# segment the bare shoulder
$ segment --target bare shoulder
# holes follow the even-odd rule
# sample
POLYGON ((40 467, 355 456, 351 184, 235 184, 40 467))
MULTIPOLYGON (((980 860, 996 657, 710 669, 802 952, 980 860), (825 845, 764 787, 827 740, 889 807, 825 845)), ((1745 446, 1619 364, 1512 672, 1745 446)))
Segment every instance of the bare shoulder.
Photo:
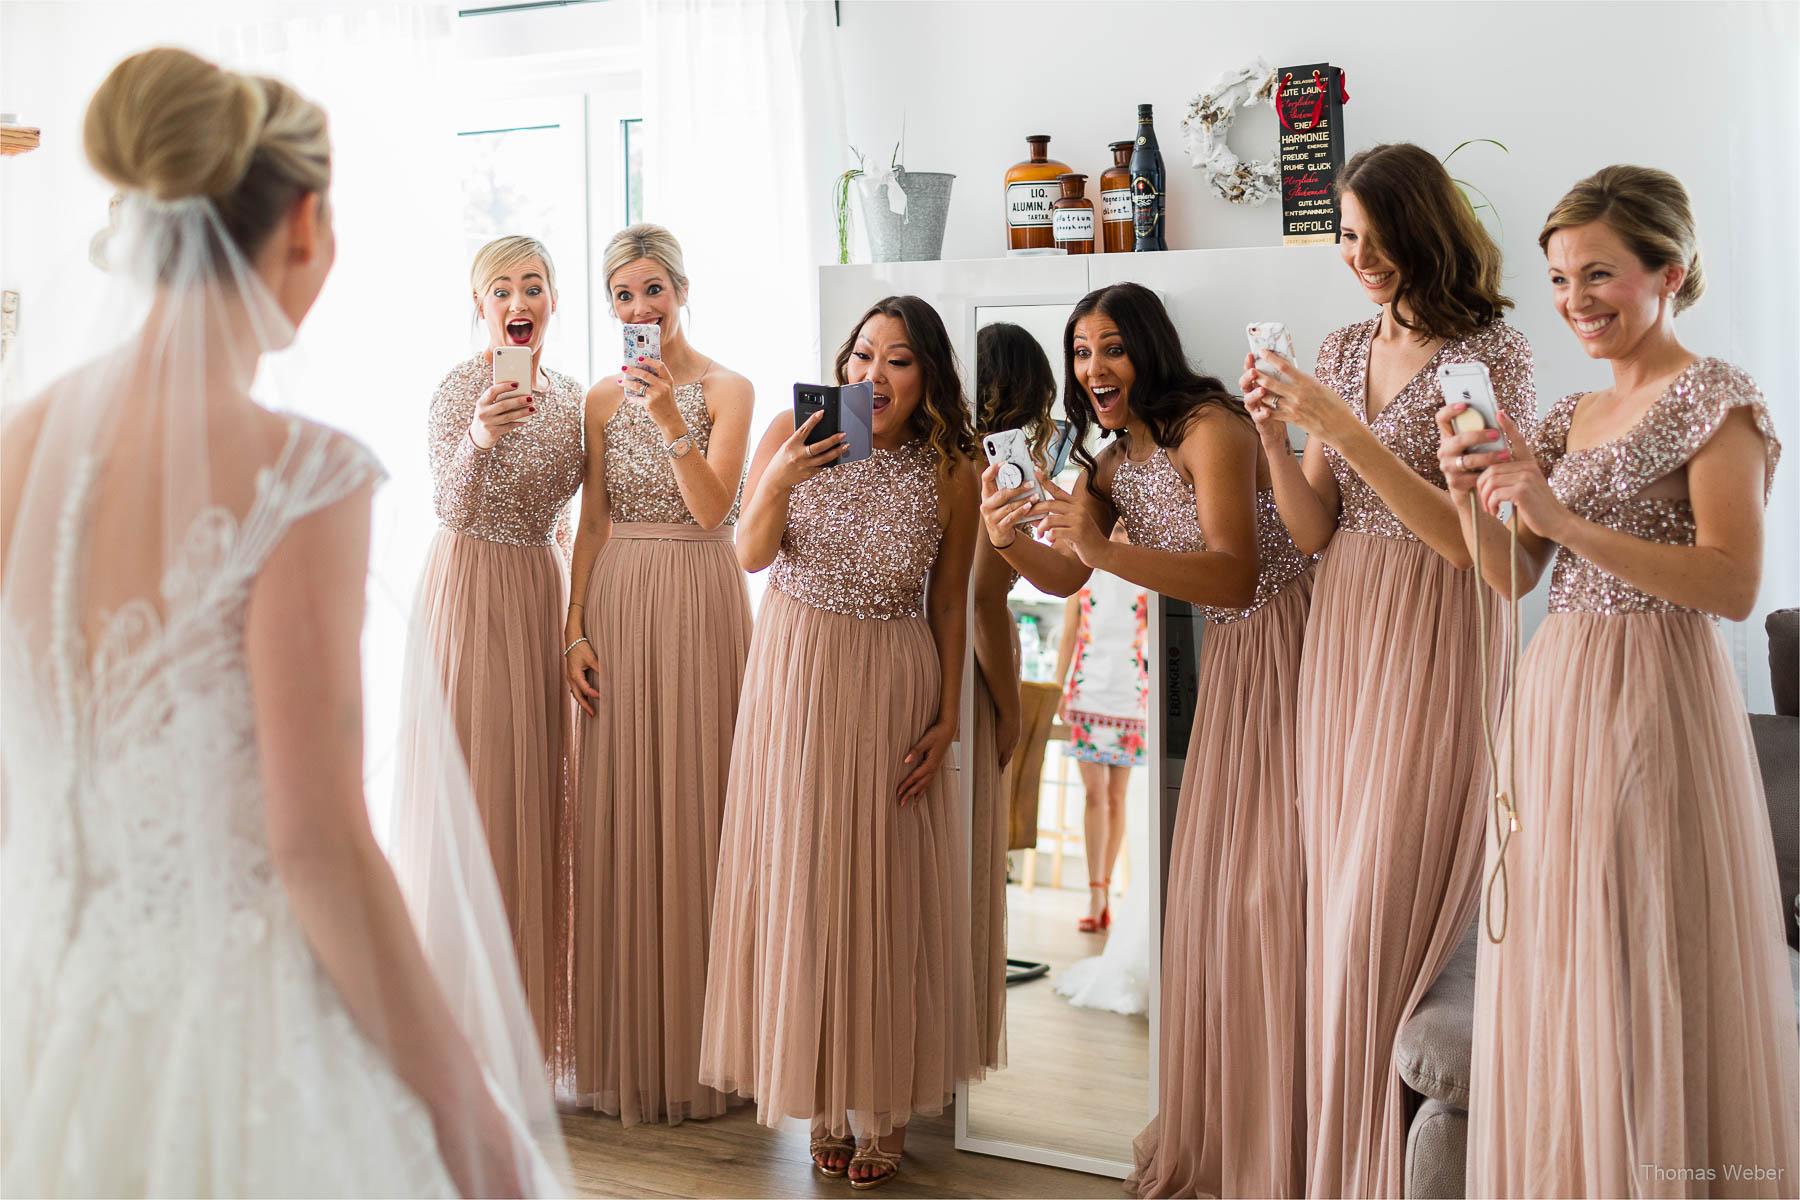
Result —
POLYGON ((619 376, 605 376, 594 383, 587 391, 584 403, 584 419, 589 431, 602 429, 617 411, 624 398, 622 384, 619 376))
POLYGON ((719 363, 715 362, 701 380, 709 408, 716 413, 722 411, 726 407, 740 405, 748 406, 754 403, 754 386, 747 377, 719 363))

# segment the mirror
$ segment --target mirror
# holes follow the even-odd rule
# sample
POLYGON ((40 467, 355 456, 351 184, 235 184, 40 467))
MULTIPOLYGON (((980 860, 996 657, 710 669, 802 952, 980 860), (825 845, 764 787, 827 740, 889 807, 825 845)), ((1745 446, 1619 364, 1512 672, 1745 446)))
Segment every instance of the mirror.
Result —
MULTIPOLYGON (((1004 989, 1004 1067, 967 1086, 958 1100, 958 1147, 1124 1178, 1132 1165, 1132 1142, 1152 1115, 1161 891, 1162 806, 1150 803, 1160 776, 1160 737, 1145 719, 1153 688, 1146 669, 1161 608, 1132 584, 1098 575, 1074 605, 1020 580, 1006 597, 1019 647, 1022 731, 1009 771, 972 769, 971 904, 974 915, 978 1007, 994 1019, 999 1010, 982 981, 997 977, 997 955, 1009 961, 1004 989), (1092 910, 1089 881, 1110 877, 1106 927, 1090 932, 1077 926, 1092 910), (1071 676, 1082 704, 1064 720, 1056 710, 1071 676), (1065 630, 1075 635, 1073 647, 1062 646, 1065 630), (1002 839, 997 805, 1006 809, 1002 839), (994 908, 1004 905, 1003 931, 994 908)), ((1011 361, 1036 371, 1024 334, 1037 345, 1055 380, 1054 419, 1063 420, 1061 336, 1071 303, 976 306, 976 396, 987 397, 994 361, 1011 361), (1002 334, 1011 341, 1012 360, 978 351, 1002 334)), ((991 707, 984 677, 972 684, 974 705, 991 707)), ((1072 464, 1057 479, 1066 486, 1079 472, 1072 464)))

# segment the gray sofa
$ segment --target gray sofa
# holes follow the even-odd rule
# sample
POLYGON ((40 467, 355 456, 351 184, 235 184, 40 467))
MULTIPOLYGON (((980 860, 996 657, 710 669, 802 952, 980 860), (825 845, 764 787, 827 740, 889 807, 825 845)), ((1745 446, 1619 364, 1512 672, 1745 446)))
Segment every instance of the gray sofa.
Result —
MULTIPOLYGON (((1459 1198, 1464 1197, 1475 967, 1479 925, 1474 923, 1455 955, 1395 1040, 1395 1065, 1413 1094, 1414 1106, 1408 1128, 1404 1185, 1407 1198, 1459 1198)), ((1783 609, 1768 616, 1770 664, 1776 714, 1751 714, 1750 721, 1768 802, 1789 945, 1790 970, 1800 993, 1800 929, 1795 921, 1800 908, 1800 609, 1783 609)))

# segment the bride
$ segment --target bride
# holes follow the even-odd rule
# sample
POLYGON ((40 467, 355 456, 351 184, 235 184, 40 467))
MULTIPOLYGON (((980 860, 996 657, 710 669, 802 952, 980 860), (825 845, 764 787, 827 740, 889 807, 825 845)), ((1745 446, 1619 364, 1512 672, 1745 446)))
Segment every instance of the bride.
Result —
POLYGON ((285 346, 320 291, 335 254, 327 200, 331 160, 323 112, 280 82, 228 73, 184 51, 136 54, 116 67, 90 102, 84 133, 88 158, 124 195, 106 257, 114 290, 137 304, 109 314, 110 347, 8 416, 0 462, 0 669, 4 928, 0 1192, 16 1195, 519 1195, 566 1188, 566 1163, 484 852, 471 842, 466 779, 446 769, 441 815, 414 835, 413 886, 400 885, 372 835, 362 790, 361 630, 376 460, 346 435, 260 407, 249 394, 262 354, 285 346))

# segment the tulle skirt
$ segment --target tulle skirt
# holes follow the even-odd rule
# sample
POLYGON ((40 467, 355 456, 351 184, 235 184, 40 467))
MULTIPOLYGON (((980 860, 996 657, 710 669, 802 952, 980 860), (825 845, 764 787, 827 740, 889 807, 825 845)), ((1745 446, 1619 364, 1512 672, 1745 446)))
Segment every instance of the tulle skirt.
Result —
MULTIPOLYGON (((1307 886, 1308 947, 1306 1088, 1310 1152, 1307 1186, 1310 1195, 1396 1196, 1403 1190, 1406 1093, 1391 1056, 1397 1032, 1460 943, 1475 912, 1481 865, 1481 830, 1491 793, 1480 724, 1493 705, 1481 690, 1475 578, 1416 541, 1339 531, 1318 568, 1301 661, 1297 754, 1307 886)), ((1496 697, 1502 670, 1506 608, 1488 591, 1488 647, 1496 697)))
POLYGON ((1262 610, 1240 621, 1207 626, 1202 639, 1197 707, 1171 848, 1164 930, 1158 1114, 1135 1142, 1136 1171, 1128 1183, 1141 1196, 1294 1196, 1304 1188, 1305 1109, 1303 1084, 1305 951, 1304 898, 1295 755, 1298 680, 1312 581, 1310 572, 1289 583, 1262 610))
POLYGON ((710 922, 731 739, 749 639, 750 615, 744 577, 732 551, 730 526, 708 531, 694 525, 616 524, 592 572, 585 600, 585 626, 601 666, 596 717, 575 716, 572 1026, 573 1086, 577 1102, 622 1117, 625 1126, 665 1117, 671 1124, 725 1112, 725 1096, 698 1083, 710 922))
POLYGON ((1012 770, 1001 770, 996 739, 997 710, 983 673, 977 668, 974 675, 973 728, 969 739, 972 789, 971 882, 973 994, 976 1051, 983 1071, 1006 1066, 1006 993, 1007 863, 1012 770))
POLYGON ((884 1135, 916 1113, 937 1115, 975 1067, 964 840, 967 817, 948 758, 924 801, 901 809, 896 798, 907 752, 935 719, 941 698, 938 658, 930 627, 924 618, 864 619, 821 611, 772 589, 765 596, 752 638, 728 784, 701 1056, 701 1081, 715 1088, 756 1097, 761 1122, 820 1116, 834 1134, 884 1135))
MULTIPOLYGON (((557 831, 562 809, 563 769, 570 703, 560 674, 567 578, 558 550, 552 545, 525 547, 486 541, 441 528, 429 548, 417 598, 412 630, 435 652, 441 686, 465 758, 512 934, 526 996, 542 1048, 553 1045, 557 951, 557 831)), ((423 744, 435 744, 428 698, 408 695, 403 706, 400 763, 413 761, 423 744)), ((409 794, 409 780, 402 775, 400 804, 433 805, 436 797, 409 794)))
MULTIPOLYGON (((395 1074, 386 1056, 354 1027, 333 984, 319 968, 278 880, 254 903, 246 901, 216 930, 174 937, 158 922, 102 920, 90 912, 67 944, 19 956, 9 944, 3 1041, 4 1123, 0 1127, 0 1191, 9 1196, 454 1196, 426 1109, 395 1074)), ((8 938, 58 939, 66 930, 8 930, 8 938)))
POLYGON ((1504 942, 1480 944, 1470 1118, 1470 1194, 1495 1196, 1794 1195, 1800 1187, 1800 1057, 1766 803, 1740 693, 1717 626, 1699 613, 1623 615, 1553 614, 1539 628, 1522 665, 1518 696, 1520 825, 1506 858, 1510 905, 1504 942))

